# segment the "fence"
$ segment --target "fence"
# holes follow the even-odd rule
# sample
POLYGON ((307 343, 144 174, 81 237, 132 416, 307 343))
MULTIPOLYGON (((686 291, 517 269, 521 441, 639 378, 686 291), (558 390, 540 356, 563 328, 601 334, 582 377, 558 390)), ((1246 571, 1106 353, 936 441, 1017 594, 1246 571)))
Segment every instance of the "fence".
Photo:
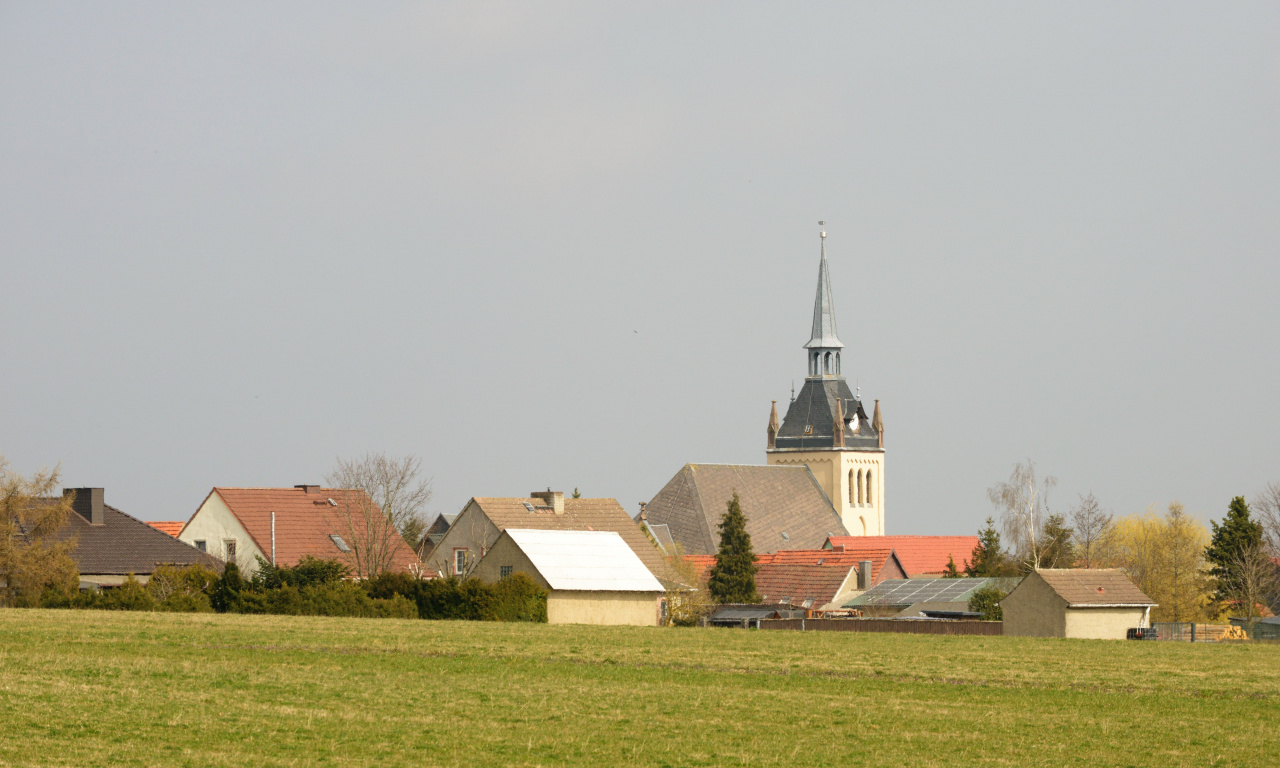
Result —
POLYGON ((1003 622, 994 622, 936 619, 902 619, 837 618, 833 619, 763 619, 759 621, 759 630, 835 631, 924 634, 941 635, 971 635, 998 636, 1003 634, 1003 622))
POLYGON ((1188 622, 1153 622, 1150 628, 1143 631, 1146 636, 1140 639, 1150 639, 1151 630, 1155 630, 1155 639, 1161 641, 1192 642, 1219 642, 1223 640, 1245 639, 1245 633, 1241 628, 1225 625, 1188 622))

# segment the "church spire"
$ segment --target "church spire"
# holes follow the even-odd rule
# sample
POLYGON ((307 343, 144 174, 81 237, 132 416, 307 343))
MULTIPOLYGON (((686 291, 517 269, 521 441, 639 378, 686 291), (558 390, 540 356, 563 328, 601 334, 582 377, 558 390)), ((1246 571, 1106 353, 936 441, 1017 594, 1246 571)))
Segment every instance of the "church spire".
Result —
POLYGON ((768 424, 768 440, 767 445, 768 449, 776 449, 776 439, 780 426, 776 405, 776 399, 772 403, 771 412, 768 424))
MULTIPOLYGON (((818 283, 815 300, 811 338, 803 347, 809 350, 809 377, 840 374, 840 351, 845 346, 838 339, 829 272, 825 249, 826 232, 820 229, 820 265, 818 283)), ((820 226, 825 222, 819 222, 820 226)))

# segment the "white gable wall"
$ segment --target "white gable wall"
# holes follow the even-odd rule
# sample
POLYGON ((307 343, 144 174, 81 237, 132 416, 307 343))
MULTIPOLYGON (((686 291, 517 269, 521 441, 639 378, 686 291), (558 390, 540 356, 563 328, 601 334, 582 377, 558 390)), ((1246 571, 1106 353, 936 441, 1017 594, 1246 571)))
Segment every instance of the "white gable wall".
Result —
POLYGON ((236 544, 236 564, 247 578, 257 571, 256 556, 270 561, 270 553, 264 553, 255 544, 245 528, 227 506, 218 493, 214 492, 209 495, 201 506, 183 528, 178 537, 182 541, 195 546, 197 541, 205 540, 208 554, 226 560, 226 542, 233 540, 236 544))

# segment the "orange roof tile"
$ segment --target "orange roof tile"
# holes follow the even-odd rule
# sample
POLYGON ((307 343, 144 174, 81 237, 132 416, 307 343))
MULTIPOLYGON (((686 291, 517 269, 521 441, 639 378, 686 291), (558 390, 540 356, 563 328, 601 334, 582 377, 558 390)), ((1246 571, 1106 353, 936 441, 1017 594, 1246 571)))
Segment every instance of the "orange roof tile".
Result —
MULTIPOLYGON (((295 566, 305 554, 320 558, 343 560, 356 569, 352 553, 342 553, 329 535, 336 534, 349 543, 359 542, 365 535, 346 522, 341 513, 344 504, 373 505, 364 491, 318 488, 309 493, 303 488, 216 488, 212 491, 219 496, 244 527, 260 550, 270 556, 271 548, 271 516, 275 512, 275 538, 276 564, 295 566)), ((421 564, 409 545, 397 535, 392 539, 392 571, 405 571, 420 568, 421 564)))
POLYGON ((849 549, 870 544, 892 548, 909 575, 940 575, 945 572, 949 558, 953 558, 957 569, 963 569, 965 560, 970 558, 973 550, 979 543, 978 536, 949 536, 899 535, 866 537, 856 536, 832 536, 827 541, 827 545, 836 548, 843 546, 849 549))
MULTIPOLYGON (((877 546, 863 546, 841 550, 786 550, 756 555, 757 566, 808 565, 826 567, 856 568, 862 560, 869 560, 872 564, 872 585, 889 578, 905 578, 906 572, 892 547, 878 546, 880 537, 851 537, 866 542, 876 541, 877 546), (885 570, 886 563, 890 568, 885 570)), ((686 555, 685 560, 696 567, 702 580, 709 578, 709 573, 716 561, 716 555, 686 555)))
POLYGON ((780 603, 807 608, 819 608, 834 601, 849 579, 857 580, 856 565, 834 565, 766 563, 760 565, 756 578, 757 591, 764 603, 780 603))
POLYGON ((148 525, 169 535, 176 538, 185 524, 184 521, 146 521, 148 525))

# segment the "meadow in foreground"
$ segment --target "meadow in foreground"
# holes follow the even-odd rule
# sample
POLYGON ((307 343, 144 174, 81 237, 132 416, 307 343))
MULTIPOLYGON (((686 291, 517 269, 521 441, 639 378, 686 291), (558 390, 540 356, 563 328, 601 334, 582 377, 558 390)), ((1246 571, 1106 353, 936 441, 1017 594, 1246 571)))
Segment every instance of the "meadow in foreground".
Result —
POLYGON ((1224 645, 692 629, 578 627, 526 624, 0 609, 0 766, 176 766, 821 765, 1187 766, 1261 764, 1280 752, 1280 645, 1224 645))

